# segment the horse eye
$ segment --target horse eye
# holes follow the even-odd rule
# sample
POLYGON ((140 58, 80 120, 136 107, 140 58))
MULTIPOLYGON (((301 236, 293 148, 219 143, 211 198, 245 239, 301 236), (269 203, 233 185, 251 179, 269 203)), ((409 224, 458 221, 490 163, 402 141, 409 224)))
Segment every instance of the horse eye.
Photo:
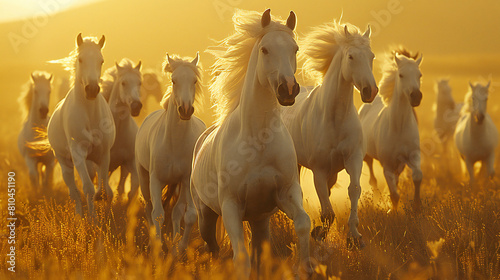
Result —
POLYGON ((399 78, 403 78, 403 75, 401 74, 399 74, 399 78))
POLYGON ((351 55, 350 55, 347 57, 351 60, 353 60, 353 56, 351 55))
POLYGON ((261 48, 262 53, 264 54, 268 54, 268 50, 267 49, 263 47, 264 48, 261 48))
POLYGON ((80 58, 78 59, 79 63, 82 63, 82 59, 80 58))
POLYGON ((101 63, 101 65, 105 62, 102 60, 101 63))
POLYGON ((197 80, 195 80, 194 83, 195 85, 197 82, 197 80))
POLYGON ((176 81, 172 80, 172 84, 175 84, 175 82, 176 81))
POLYGON ((124 86, 125 86, 125 82, 122 82, 121 85, 124 86))

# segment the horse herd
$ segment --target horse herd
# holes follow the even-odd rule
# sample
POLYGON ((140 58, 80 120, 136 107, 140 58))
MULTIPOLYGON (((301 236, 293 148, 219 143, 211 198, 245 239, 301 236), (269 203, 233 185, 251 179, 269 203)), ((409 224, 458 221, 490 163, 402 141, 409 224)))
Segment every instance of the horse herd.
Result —
MULTIPOLYGON (((415 189, 414 204, 416 211, 421 208, 420 191, 421 180, 419 131, 414 107, 419 106, 422 96, 420 85, 422 57, 398 48, 388 55, 378 88, 372 72, 374 55, 370 46, 370 27, 363 33, 355 26, 334 21, 312 29, 300 43, 304 71, 312 75, 319 85, 313 88, 301 88, 295 78, 299 45, 295 39, 296 16, 292 11, 286 21, 271 17, 269 9, 263 13, 237 11, 233 18, 235 32, 207 51, 217 57, 212 69, 213 78, 210 88, 217 115, 217 122, 209 128, 192 113, 201 105, 203 76, 198 53, 194 59, 167 55, 163 65, 164 72, 171 84, 161 102, 163 109, 150 113, 139 128, 132 117, 139 115, 142 105, 140 93, 142 79, 141 64, 124 59, 105 72, 101 82, 102 55, 105 39, 77 36, 76 47, 68 57, 60 60, 72 73, 72 88, 48 118, 48 105, 52 76, 44 72, 35 72, 23 101, 30 110, 19 138, 19 147, 28 167, 32 184, 39 186, 38 163, 45 165, 44 187, 50 183, 56 157, 78 214, 84 214, 74 175, 75 167, 81 179, 90 217, 94 216, 94 198, 110 201, 114 195, 107 181, 110 173, 120 167, 121 173, 118 191, 123 194, 126 177, 131 174, 130 202, 140 188, 146 203, 146 217, 149 225, 155 227, 157 237, 161 239, 161 226, 165 220, 162 199, 163 189, 168 186, 167 196, 178 195, 171 217, 174 234, 180 234, 183 220, 184 232, 179 244, 179 252, 187 247, 192 226, 198 220, 199 230, 210 251, 216 255, 219 249, 216 238, 216 221, 220 215, 232 245, 235 261, 243 274, 249 276, 251 261, 245 248, 243 221, 248 221, 252 232, 253 260, 258 267, 262 242, 269 238, 270 216, 279 209, 293 220, 298 238, 301 266, 308 274, 312 271, 309 254, 310 218, 304 210, 299 177, 301 166, 313 171, 315 188, 321 204, 321 218, 327 227, 336 217, 329 199, 331 188, 336 182, 338 172, 345 169, 350 177, 348 192, 351 204, 349 221, 350 242, 359 248, 364 246, 358 227, 358 202, 361 193, 360 178, 364 160, 369 165, 371 186, 377 185, 372 166, 374 158, 381 163, 394 209, 399 205, 398 178, 406 165, 410 168, 415 189), (353 103, 354 86, 358 90, 364 103, 358 112, 353 103), (96 193, 94 185, 95 176, 99 185, 96 193)), ((498 142, 498 132, 486 110, 489 85, 472 84, 463 108, 455 104, 446 80, 437 84, 438 97, 435 127, 444 144, 453 136, 474 184, 473 164, 480 160, 493 177, 494 150, 498 142)))

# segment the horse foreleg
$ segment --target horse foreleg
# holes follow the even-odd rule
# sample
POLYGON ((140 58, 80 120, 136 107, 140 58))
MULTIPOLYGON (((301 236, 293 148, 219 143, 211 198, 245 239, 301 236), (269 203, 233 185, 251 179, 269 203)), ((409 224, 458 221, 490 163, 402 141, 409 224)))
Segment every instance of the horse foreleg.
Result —
POLYGON ((98 178, 98 185, 101 190, 104 189, 105 191, 105 197, 108 203, 112 203, 111 202, 113 198, 113 192, 109 185, 109 170, 110 156, 109 152, 102 155, 101 162, 99 163, 99 167, 97 176, 98 178))
POLYGON ((369 183, 372 187, 374 194, 376 190, 377 191, 380 192, 380 191, 377 187, 377 180, 374 173, 373 166, 373 158, 367 155, 366 155, 364 159, 365 163, 366 162, 369 169, 370 174, 369 183))
POLYGON ((119 197, 120 197, 124 194, 125 186, 126 179, 129 173, 130 173, 128 169, 125 165, 121 165, 120 170, 120 178, 117 189, 119 197))
POLYGON ((179 196, 172 210, 171 216, 172 222, 173 232, 173 236, 176 237, 178 233, 179 234, 180 234, 181 226, 181 221, 186 211, 187 203, 186 191, 183 184, 179 184, 178 186, 173 185, 168 187, 174 188, 179 187, 179 196))
POLYGON ((395 171, 388 168, 384 167, 384 175, 389 188, 391 200, 393 205, 393 210, 397 210, 400 197, 400 196, 397 189, 397 181, 395 171))
POLYGON ((320 202, 321 208, 321 218, 322 222, 328 226, 332 224, 335 218, 335 214, 333 208, 329 199, 330 190, 328 185, 326 172, 319 170, 313 170, 315 188, 320 202))
POLYGON ((157 177, 157 175, 153 173, 150 173, 150 184, 149 188, 151 197, 152 206, 151 218, 155 227, 156 231, 156 237, 161 240, 161 228, 164 222, 164 210, 162 200, 162 191, 164 186, 157 177))
POLYGON ((217 227, 217 220, 219 215, 201 201, 197 194, 195 187, 192 185, 190 189, 192 196, 194 205, 196 205, 196 209, 198 213, 198 223, 201 237, 207 244, 209 250, 213 256, 218 256, 219 248, 217 241, 216 233, 217 227))
POLYGON ((36 160, 30 157, 26 156, 25 159, 26 164, 28 168, 29 176, 32 187, 34 187, 36 192, 40 191, 39 175, 38 168, 38 164, 36 160))
POLYGON ((309 250, 309 244, 311 225, 310 219, 303 207, 303 197, 300 185, 298 183, 292 185, 286 194, 278 197, 277 202, 278 208, 286 214, 289 218, 293 220, 295 229, 299 242, 299 256, 303 269, 308 276, 312 275, 312 269, 309 250))
POLYGON ((491 180, 494 178, 495 174, 494 164, 495 158, 495 154, 493 153, 491 153, 487 160, 483 161, 483 166, 484 164, 486 165, 487 175, 490 180, 491 180))
POLYGON ((469 183, 470 187, 473 187, 475 184, 474 167, 474 162, 467 158, 464 159, 467 170, 469 174, 469 183))
POLYGON ((359 232, 357 228, 359 224, 358 211, 358 204, 361 193, 360 179, 362 167, 363 163, 362 156, 357 157, 355 156, 348 159, 345 164, 345 168, 347 172, 350 176, 350 184, 348 188, 348 192, 351 204, 351 209, 349 218, 348 222, 351 234, 355 244, 354 245, 361 248, 365 246, 362 240, 362 236, 359 232))
POLYGON ((251 257, 252 261, 252 265, 256 270, 258 276, 259 274, 260 266, 260 262, 262 250, 262 246, 264 242, 269 241, 269 235, 270 237, 269 228, 269 223, 270 217, 268 217, 258 221, 249 221, 250 226, 252 235, 251 243, 252 249, 252 253, 251 257))
POLYGON ((188 179, 181 183, 181 190, 180 195, 182 196, 184 191, 184 201, 186 205, 184 213, 184 222, 185 226, 183 235, 179 245, 179 251, 182 252, 187 248, 189 241, 190 234, 193 226, 196 221, 197 217, 196 209, 194 205, 191 193, 189 182, 189 176, 188 179))
POLYGON ((139 187, 139 183, 138 172, 136 168, 135 160, 128 163, 127 164, 127 168, 130 173, 131 179, 131 188, 129 193, 128 194, 128 202, 130 203, 134 198, 138 192, 139 187))
MULTIPOLYGON (((81 148, 76 143, 76 147, 70 146, 71 151, 71 155, 73 159, 73 163, 81 179, 83 187, 83 191, 87 201, 88 207, 88 212, 90 217, 93 217, 95 213, 94 208, 94 196, 95 192, 94 185, 91 178, 89 174, 90 174, 87 166, 86 154, 82 152, 81 148)), ((106 170, 107 173, 107 167, 106 170)))
POLYGON ((245 278, 243 279, 248 279, 250 274, 250 260, 247 252, 245 246, 244 234, 243 227, 243 223, 241 215, 241 211, 237 203, 233 201, 229 200, 224 200, 221 209, 223 222, 229 237, 232 246, 233 252, 233 259, 238 276, 238 279, 245 278))
POLYGON ((421 207, 420 189, 423 175, 422 174, 420 160, 420 152, 417 153, 413 156, 410 159, 408 163, 409 166, 412 170, 412 177, 414 184, 415 189, 414 198, 414 210, 416 211, 420 211, 421 207))
POLYGON ((149 172, 144 168, 138 164, 137 165, 137 171, 140 184, 141 192, 146 204, 145 209, 145 213, 146 219, 148 223, 148 227, 154 226, 151 218, 152 212, 152 205, 150 191, 150 187, 149 172))
POLYGON ((69 194, 71 199, 75 204, 75 212, 83 218, 83 212, 80 193, 77 188, 75 181, 74 171, 74 167, 70 159, 67 163, 65 159, 61 157, 57 157, 60 164, 62 173, 63 179, 69 190, 69 194))

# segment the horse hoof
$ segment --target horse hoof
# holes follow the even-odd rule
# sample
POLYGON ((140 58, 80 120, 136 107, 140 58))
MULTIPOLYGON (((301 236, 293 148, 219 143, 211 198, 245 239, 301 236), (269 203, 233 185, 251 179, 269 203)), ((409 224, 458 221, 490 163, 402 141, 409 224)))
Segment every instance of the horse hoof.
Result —
POLYGON ((362 249, 367 246, 366 245, 362 239, 362 236, 358 237, 348 237, 347 240, 347 249, 350 250, 362 249))
POLYGON ((324 241, 328 232, 328 227, 322 226, 316 226, 311 232, 311 237, 316 240, 319 241, 324 241))

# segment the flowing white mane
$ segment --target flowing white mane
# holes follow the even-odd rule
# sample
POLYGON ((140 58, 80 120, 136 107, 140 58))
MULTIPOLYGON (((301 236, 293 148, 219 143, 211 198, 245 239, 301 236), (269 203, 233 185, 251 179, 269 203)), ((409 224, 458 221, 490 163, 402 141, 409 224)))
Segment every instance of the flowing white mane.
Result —
MULTIPOLYGON (((115 64, 106 70, 103 75, 102 82, 102 93, 106 100, 109 101, 114 83, 118 75, 118 70, 115 64)), ((141 78, 141 74, 139 70, 135 69, 133 61, 127 58, 123 58, 118 64, 124 70, 134 74, 141 78)))
POLYGON ((398 74, 398 68, 395 59, 396 54, 402 55, 410 59, 416 60, 419 54, 420 53, 413 54, 409 51, 403 47, 400 47, 395 49, 388 55, 384 64, 382 68, 383 76, 380 82, 379 87, 379 93, 385 105, 389 104, 392 98, 394 90, 396 78, 398 74))
POLYGON ((210 86, 211 98, 214 103, 217 119, 217 124, 220 125, 227 116, 236 109, 239 104, 242 90, 252 50, 255 44, 267 33, 271 31, 285 31, 295 38, 294 32, 286 26, 284 21, 273 17, 271 23, 262 29, 261 20, 262 14, 254 11, 249 11, 237 10, 232 18, 235 29, 235 33, 220 41, 217 46, 207 49, 207 51, 216 57, 216 61, 212 67, 211 71, 214 77, 210 86))
POLYGON ((195 98, 194 105, 196 109, 201 109, 203 105, 203 101, 202 96, 203 86, 202 81, 203 79, 201 62, 197 66, 192 63, 193 58, 189 57, 182 57, 175 55, 170 57, 171 64, 166 56, 163 64, 163 68, 168 80, 170 84, 169 84, 165 94, 161 100, 160 104, 166 111, 168 107, 168 101, 172 92, 172 84, 171 76, 175 69, 181 66, 189 67, 195 74, 197 78, 195 89, 195 98))
POLYGON ((349 23, 344 24, 334 21, 316 27, 301 41, 300 46, 303 51, 300 55, 305 61, 303 68, 310 76, 318 82, 322 80, 338 50, 339 50, 343 47, 351 47, 364 46, 370 48, 370 39, 365 37, 359 28, 349 23), (346 36, 344 29, 346 26, 351 36, 346 36))
POLYGON ((33 80, 43 79, 49 81, 52 75, 47 72, 43 71, 36 71, 32 73, 32 78, 22 86, 22 92, 23 92, 19 98, 18 97, 18 102, 21 106, 22 118, 24 120, 28 117, 31 107, 33 98, 34 88, 34 82, 33 80))

